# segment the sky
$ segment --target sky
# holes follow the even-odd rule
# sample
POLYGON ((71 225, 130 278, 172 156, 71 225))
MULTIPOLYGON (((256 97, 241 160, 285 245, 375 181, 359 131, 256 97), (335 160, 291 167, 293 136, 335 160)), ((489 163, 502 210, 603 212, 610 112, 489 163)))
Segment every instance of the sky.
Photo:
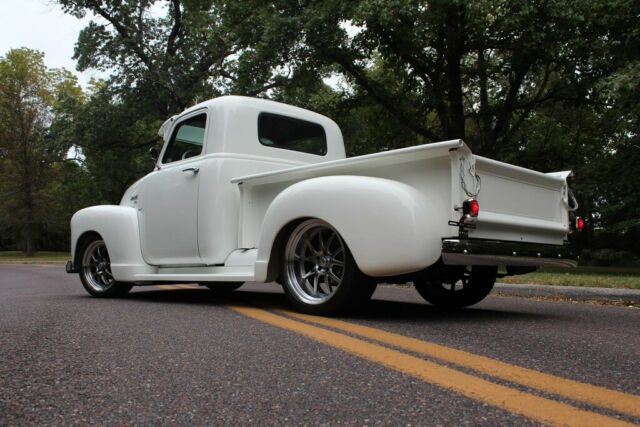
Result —
POLYGON ((4 56, 10 49, 24 47, 40 50, 45 54, 44 61, 47 68, 58 68, 63 67, 73 72, 78 78, 81 85, 85 88, 91 77, 103 77, 102 73, 95 71, 89 71, 81 73, 76 70, 76 62, 72 59, 74 48, 79 32, 90 21, 89 17, 80 20, 70 15, 63 13, 59 6, 51 0, 0 0, 0 56, 4 56))

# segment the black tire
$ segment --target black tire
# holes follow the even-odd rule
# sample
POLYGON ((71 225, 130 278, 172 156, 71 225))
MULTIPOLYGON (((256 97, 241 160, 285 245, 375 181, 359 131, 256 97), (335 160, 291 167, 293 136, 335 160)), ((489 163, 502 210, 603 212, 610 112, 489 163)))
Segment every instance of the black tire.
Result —
POLYGON ((235 290, 241 287, 245 282, 214 282, 212 283, 201 283, 200 285, 206 286, 208 288, 212 291, 217 292, 230 292, 235 290))
POLYGON ((110 298, 121 297, 127 294, 131 290, 132 285, 115 281, 111 272, 109 255, 105 243, 101 238, 96 236, 84 242, 80 248, 80 264, 78 268, 80 279, 86 291, 92 296, 102 298, 110 298))
POLYGON ((293 229, 284 248, 281 269, 281 276, 286 297, 295 309, 305 313, 317 315, 330 315, 354 307, 370 298, 375 290, 376 282, 362 274, 358 268, 346 244, 336 230, 325 222, 318 219, 310 219, 302 222, 293 229))
POLYGON ((414 285, 419 294, 428 302, 435 306, 445 308, 458 308, 470 306, 479 302, 485 298, 491 291, 495 283, 497 268, 489 266, 473 266, 471 271, 465 270, 457 282, 453 283, 444 283, 440 280, 421 277, 414 279, 414 285))

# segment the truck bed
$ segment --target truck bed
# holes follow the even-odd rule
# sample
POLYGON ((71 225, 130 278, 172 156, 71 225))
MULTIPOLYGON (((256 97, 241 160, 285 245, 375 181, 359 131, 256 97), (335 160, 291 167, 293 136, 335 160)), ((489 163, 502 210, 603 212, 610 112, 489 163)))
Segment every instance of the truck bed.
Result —
POLYGON ((566 179, 568 172, 547 174, 474 155, 462 140, 447 141, 297 167, 253 175, 237 177, 231 181, 239 186, 241 194, 240 232, 239 243, 241 248, 253 248, 256 244, 260 223, 271 202, 281 191, 299 181, 323 176, 338 175, 358 175, 385 178, 409 184, 419 190, 438 213, 436 226, 442 238, 458 237, 458 228, 447 223, 459 219, 460 215, 456 208, 466 199, 475 195, 481 206, 476 229, 468 231, 469 238, 543 244, 562 244, 569 229, 566 179), (479 182, 475 183, 474 171, 480 177, 479 182))

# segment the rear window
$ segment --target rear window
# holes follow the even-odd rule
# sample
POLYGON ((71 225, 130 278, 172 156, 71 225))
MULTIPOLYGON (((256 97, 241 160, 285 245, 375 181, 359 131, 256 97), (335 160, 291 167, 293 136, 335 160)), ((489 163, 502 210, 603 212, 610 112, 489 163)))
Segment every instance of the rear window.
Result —
POLYGON ((318 155, 325 155, 327 151, 326 135, 323 127, 318 124, 298 119, 267 113, 261 113, 258 118, 258 137, 261 144, 266 146, 303 152, 318 155))

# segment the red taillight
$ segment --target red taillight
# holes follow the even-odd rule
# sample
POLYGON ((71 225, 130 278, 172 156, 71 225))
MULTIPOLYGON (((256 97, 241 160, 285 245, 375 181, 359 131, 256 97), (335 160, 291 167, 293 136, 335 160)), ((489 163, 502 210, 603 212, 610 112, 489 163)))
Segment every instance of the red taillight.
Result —
POLYGON ((478 201, 474 200, 472 200, 470 206, 470 213, 475 216, 476 215, 478 215, 479 211, 479 205, 478 201))
POLYGON ((468 199, 463 202, 462 210, 464 215, 469 215, 473 217, 477 216, 479 212, 479 204, 477 200, 473 199, 468 199))
POLYGON ((580 231, 584 229, 585 223, 584 219, 580 217, 577 217, 575 221, 575 225, 577 230, 580 231))

